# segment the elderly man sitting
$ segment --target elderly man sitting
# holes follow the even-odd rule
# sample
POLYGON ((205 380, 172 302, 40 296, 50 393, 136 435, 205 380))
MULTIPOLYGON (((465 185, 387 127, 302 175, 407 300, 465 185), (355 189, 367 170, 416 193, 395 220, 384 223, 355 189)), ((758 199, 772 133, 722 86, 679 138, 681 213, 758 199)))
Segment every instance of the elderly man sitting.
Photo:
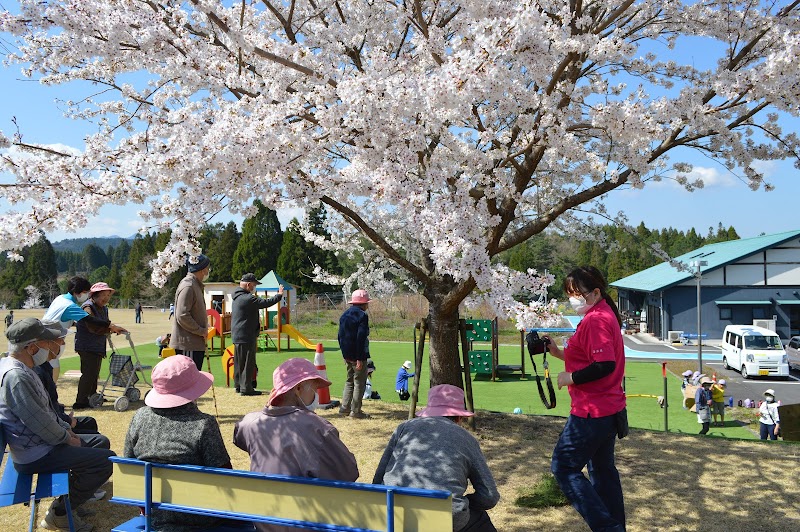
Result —
MULTIPOLYGON (((113 469, 108 458, 115 455, 112 450, 82 446, 82 440, 70 429, 70 424, 60 419, 50 405, 48 393, 32 368, 47 361, 51 352, 59 352, 59 346, 64 344, 63 331, 59 326, 47 327, 35 318, 26 318, 8 328, 6 333, 9 343, 9 356, 0 360, 0 420, 16 469, 23 474, 41 473, 70 470, 69 488, 71 504, 75 510, 92 497, 96 490, 108 480, 113 469)), ((54 500, 40 526, 50 530, 69 530, 64 499, 60 497, 54 500)), ((73 514, 74 529, 79 532, 89 532, 93 527, 73 514)))

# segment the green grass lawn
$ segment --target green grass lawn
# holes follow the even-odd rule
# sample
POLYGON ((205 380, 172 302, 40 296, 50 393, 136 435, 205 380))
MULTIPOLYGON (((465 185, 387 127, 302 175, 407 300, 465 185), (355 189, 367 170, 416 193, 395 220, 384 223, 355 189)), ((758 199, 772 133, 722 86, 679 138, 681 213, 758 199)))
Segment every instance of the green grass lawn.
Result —
MULTIPOLYGON (((548 411, 540 400, 527 353, 525 360, 526 377, 522 378, 519 374, 502 376, 494 382, 484 377, 473 378, 474 405, 476 409, 510 413, 519 407, 524 414, 568 416, 570 401, 567 389, 556 390, 557 407, 548 411)), ((643 429, 664 430, 664 409, 660 408, 656 399, 636 395, 663 395, 664 386, 660 362, 626 362, 626 391, 628 395, 629 426, 643 429)), ((395 392, 395 375, 404 360, 413 360, 413 342, 373 342, 369 347, 377 369, 372 378, 373 389, 379 392, 384 401, 401 403, 395 392)), ((668 373, 669 431, 694 434, 700 429, 695 414, 683 409, 679 377, 668 373)), ((294 341, 291 350, 282 349, 280 353, 273 349, 259 352, 257 356, 259 390, 270 390, 272 372, 283 361, 292 357, 304 357, 313 360, 314 352, 301 348, 294 341)), ((332 381, 331 395, 338 398, 341 394, 346 372, 336 341, 325 341, 324 345, 328 378, 332 381)), ((739 422, 728 419, 726 427, 712 427, 708 434, 730 438, 757 439, 754 434, 739 422)), ((137 346, 136 351, 143 365, 153 365, 158 362, 157 347, 153 344, 137 346)), ((500 349, 500 364, 520 364, 520 346, 502 345, 500 349)), ((215 353, 210 358, 216 386, 226 386, 226 381, 222 365, 222 357, 215 353)), ((424 360, 420 383, 420 403, 425 403, 429 386, 428 361, 424 360)), ((554 387, 558 372, 563 371, 563 361, 548 356, 554 387)), ((62 372, 71 369, 79 369, 79 359, 74 357, 62 360, 62 372)), ((122 337, 114 342, 120 354, 131 354, 131 350, 122 337)), ((106 359, 101 372, 101 383, 108 374, 108 363, 106 359)), ((536 359, 540 375, 544 374, 540 355, 536 359)), ((66 405, 72 404, 71 398, 61 398, 66 405)), ((364 410, 369 412, 369 401, 365 401, 364 410)))

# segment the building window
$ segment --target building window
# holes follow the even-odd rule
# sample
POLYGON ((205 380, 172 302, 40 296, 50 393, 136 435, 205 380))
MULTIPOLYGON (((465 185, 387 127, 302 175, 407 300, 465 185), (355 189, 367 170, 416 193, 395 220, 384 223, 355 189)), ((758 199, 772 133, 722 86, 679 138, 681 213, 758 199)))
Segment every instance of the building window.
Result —
POLYGON ((752 312, 753 318, 754 319, 764 319, 766 318, 765 313, 763 308, 753 308, 752 312))
POLYGON ((732 318, 732 309, 730 308, 720 307, 719 310, 719 319, 722 320, 731 320, 732 318))

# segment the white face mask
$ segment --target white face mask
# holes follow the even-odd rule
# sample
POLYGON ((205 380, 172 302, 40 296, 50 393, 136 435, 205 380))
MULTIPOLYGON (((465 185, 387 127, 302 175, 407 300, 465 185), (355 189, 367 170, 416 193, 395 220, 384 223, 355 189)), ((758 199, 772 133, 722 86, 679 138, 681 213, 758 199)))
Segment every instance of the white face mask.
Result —
POLYGON ((593 305, 588 304, 583 296, 575 297, 570 296, 569 299, 570 304, 577 314, 584 315, 593 305))
POLYGON ((39 366, 43 364, 48 361, 50 353, 49 349, 43 348, 39 348, 37 352, 32 356, 33 360, 34 366, 39 366))
POLYGON ((65 345, 60 345, 59 350, 57 357, 57 358, 62 356, 65 350, 65 345))
POLYGON ((84 292, 86 293, 78 294, 76 297, 77 302, 80 304, 84 303, 87 300, 89 296, 89 292, 84 292))
POLYGON ((770 395, 766 396, 765 395, 766 402, 771 403, 775 400, 773 396, 768 396, 770 395))
POLYGON ((306 404, 302 397, 302 395, 298 394, 298 398, 299 398, 301 403, 309 410, 313 411, 319 408, 320 404, 319 403, 318 395, 315 391, 313 400, 308 404, 306 404))

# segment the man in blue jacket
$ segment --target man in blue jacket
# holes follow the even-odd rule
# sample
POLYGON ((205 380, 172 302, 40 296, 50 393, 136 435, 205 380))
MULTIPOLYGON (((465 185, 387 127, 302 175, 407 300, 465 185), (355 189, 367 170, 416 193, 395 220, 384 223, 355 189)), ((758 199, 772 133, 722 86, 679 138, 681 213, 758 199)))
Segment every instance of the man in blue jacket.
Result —
POLYGON ((270 298, 262 298, 254 295, 255 287, 260 284, 254 273, 246 273, 241 278, 240 287, 235 290, 232 296, 231 331, 231 338, 234 345, 234 379, 236 391, 243 396, 261 395, 260 391, 255 390, 253 386, 257 346, 257 341, 261 328, 259 317, 259 309, 266 309, 278 303, 283 298, 284 288, 280 286, 277 295, 270 298))
POLYGON ((367 377, 367 360, 369 356, 369 346, 368 341, 369 329, 368 316, 366 312, 370 299, 366 290, 358 289, 353 292, 349 308, 340 316, 338 339, 343 358, 347 366, 347 377, 342 396, 342 403, 339 410, 341 414, 357 419, 370 418, 361 410, 367 377))

